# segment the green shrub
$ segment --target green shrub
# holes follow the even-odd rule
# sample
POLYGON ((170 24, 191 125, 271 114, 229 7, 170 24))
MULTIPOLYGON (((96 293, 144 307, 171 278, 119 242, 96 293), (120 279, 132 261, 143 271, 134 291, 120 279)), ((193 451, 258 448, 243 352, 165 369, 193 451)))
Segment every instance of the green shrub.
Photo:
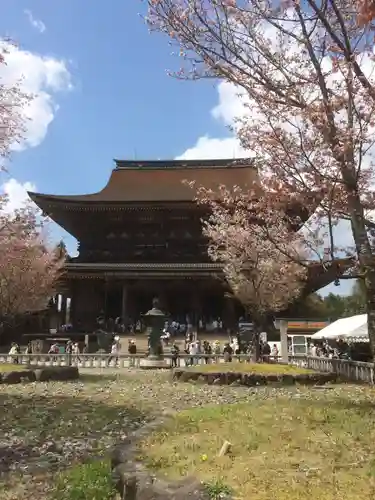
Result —
POLYGON ((233 493, 233 492, 232 488, 224 483, 221 479, 217 479, 210 482, 205 482, 205 487, 210 498, 210 499, 215 500, 219 500, 223 498, 225 498, 233 493))
POLYGON ((105 460, 76 465, 65 471, 60 474, 57 479, 53 496, 54 500, 112 500, 116 493, 115 487, 112 480, 111 475, 110 462, 105 460))

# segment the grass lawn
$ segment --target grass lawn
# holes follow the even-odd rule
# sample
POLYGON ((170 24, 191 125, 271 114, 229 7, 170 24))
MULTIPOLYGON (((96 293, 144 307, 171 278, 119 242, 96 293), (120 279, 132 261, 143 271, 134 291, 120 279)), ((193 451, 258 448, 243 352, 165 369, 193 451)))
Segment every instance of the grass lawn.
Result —
POLYGON ((226 489, 233 489, 236 500, 309 500, 355 500, 375 497, 375 465, 374 454, 375 448, 374 389, 340 386, 330 390, 301 389, 289 394, 260 390, 250 402, 193 409, 178 413, 168 425, 145 440, 140 447, 140 455, 157 474, 175 478, 194 472, 201 480, 211 484, 216 493, 226 489), (218 457, 218 453, 225 439, 232 444, 231 451, 225 457, 218 457))
POLYGON ((223 372, 251 373, 264 374, 288 374, 293 375, 314 373, 314 371, 289 365, 278 364, 258 363, 232 362, 226 363, 216 363, 200 365, 196 365, 187 369, 191 370, 210 373, 223 372))
POLYGON ((111 492, 111 486, 105 482, 104 472, 94 485, 92 479, 98 470, 109 469, 105 462, 86 466, 82 464, 94 457, 106 457, 107 453, 133 430, 166 408, 177 410, 208 404, 223 404, 247 399, 248 391, 238 388, 224 388, 212 387, 204 390, 189 384, 181 384, 177 387, 171 380, 170 372, 133 372, 124 370, 96 370, 86 371, 78 381, 64 382, 32 383, 0 386, 0 500, 25 500, 33 497, 39 500, 93 500, 92 490, 101 486, 97 500, 113 500, 103 492, 111 492), (77 488, 69 497, 60 485, 66 481, 77 488), (55 485, 60 486, 56 496, 52 490, 55 485))
POLYGON ((37 368, 38 367, 28 367, 27 365, 23 364, 2 363, 0 363, 0 364, 0 373, 16 371, 24 371, 37 368))
POLYGON ((345 500, 373 498, 372 460, 375 431, 374 407, 375 389, 363 386, 335 385, 332 390, 297 387, 284 388, 262 387, 256 388, 200 385, 172 382, 170 372, 158 372, 96 369, 87 371, 80 381, 0 385, 0 500, 25 500, 33 497, 42 500, 112 500, 113 489, 108 479, 107 453, 134 429, 165 409, 178 411, 176 419, 165 429, 148 437, 140 451, 148 465, 160 473, 178 477, 189 472, 195 473, 210 485, 213 494, 234 486, 238 499, 261 500, 272 498, 278 500, 345 500), (232 453, 220 459, 215 456, 226 438, 232 443, 232 453))

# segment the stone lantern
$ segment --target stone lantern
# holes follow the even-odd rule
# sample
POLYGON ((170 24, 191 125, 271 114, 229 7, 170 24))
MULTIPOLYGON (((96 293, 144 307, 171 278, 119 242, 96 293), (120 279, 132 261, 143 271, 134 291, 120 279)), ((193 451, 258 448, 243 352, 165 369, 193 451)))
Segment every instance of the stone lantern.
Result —
POLYGON ((149 359, 159 360, 162 358, 163 350, 161 339, 163 332, 166 316, 159 308, 159 300, 155 297, 152 302, 152 309, 147 312, 143 317, 144 322, 148 332, 149 340, 149 359))

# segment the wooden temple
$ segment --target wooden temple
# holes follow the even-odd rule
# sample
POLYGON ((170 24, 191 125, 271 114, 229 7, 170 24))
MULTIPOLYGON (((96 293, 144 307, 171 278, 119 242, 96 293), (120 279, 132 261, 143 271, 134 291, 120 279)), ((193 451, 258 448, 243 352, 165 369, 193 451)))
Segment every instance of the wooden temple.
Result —
MULTIPOLYGON (((228 297, 228 289, 221 272, 221 265, 210 261, 207 251, 207 242, 202 234, 201 219, 209 214, 194 201, 195 192, 184 181, 190 181, 214 190, 221 185, 251 188, 258 181, 257 171, 248 160, 215 160, 131 161, 115 160, 115 166, 106 185, 99 193, 81 195, 52 195, 30 192, 29 196, 43 212, 78 240, 79 255, 67 261, 64 277, 65 296, 70 298, 70 320, 74 327, 84 331, 92 331, 98 314, 103 314, 108 318, 121 317, 124 322, 136 322, 151 306, 152 298, 158 296, 164 309, 174 319, 184 323, 187 316, 192 320, 221 318, 225 322, 231 322, 243 314, 242 308, 228 297)), ((337 276, 320 269, 312 272, 307 288, 311 292, 331 282, 337 276)), ((310 215, 301 210, 301 219, 306 220, 310 215)))

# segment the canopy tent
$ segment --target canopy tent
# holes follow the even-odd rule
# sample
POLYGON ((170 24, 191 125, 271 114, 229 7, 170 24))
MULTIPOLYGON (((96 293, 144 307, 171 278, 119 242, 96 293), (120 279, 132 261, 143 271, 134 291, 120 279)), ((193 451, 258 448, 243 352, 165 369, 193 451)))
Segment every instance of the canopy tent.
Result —
POLYGON ((312 340, 317 339, 328 339, 346 338, 361 339, 368 340, 367 319, 367 314, 363 314, 337 320, 326 327, 320 330, 310 337, 312 340))

